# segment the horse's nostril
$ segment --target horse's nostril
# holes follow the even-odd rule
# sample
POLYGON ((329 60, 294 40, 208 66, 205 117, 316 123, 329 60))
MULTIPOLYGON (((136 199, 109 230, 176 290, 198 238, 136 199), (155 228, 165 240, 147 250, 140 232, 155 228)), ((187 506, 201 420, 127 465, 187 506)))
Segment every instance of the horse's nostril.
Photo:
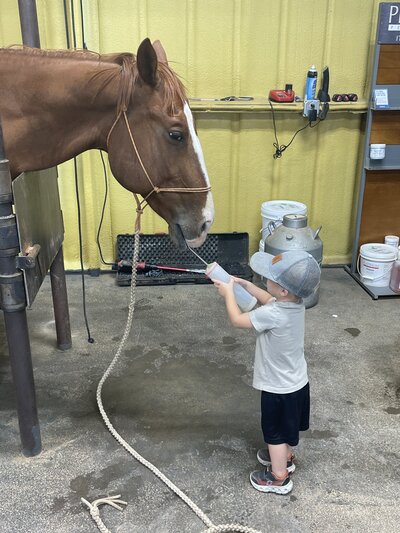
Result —
POLYGON ((204 222, 201 227, 201 233, 206 232, 208 228, 209 224, 208 222, 204 222))

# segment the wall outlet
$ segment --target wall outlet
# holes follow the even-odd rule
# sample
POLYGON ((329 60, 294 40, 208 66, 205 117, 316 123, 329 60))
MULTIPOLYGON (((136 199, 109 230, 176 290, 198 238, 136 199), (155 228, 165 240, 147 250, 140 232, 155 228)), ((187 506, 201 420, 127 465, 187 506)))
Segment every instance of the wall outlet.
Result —
POLYGON ((320 106, 320 101, 316 99, 312 100, 305 100, 304 103, 303 116, 309 118, 310 120, 314 120, 318 117, 320 106))

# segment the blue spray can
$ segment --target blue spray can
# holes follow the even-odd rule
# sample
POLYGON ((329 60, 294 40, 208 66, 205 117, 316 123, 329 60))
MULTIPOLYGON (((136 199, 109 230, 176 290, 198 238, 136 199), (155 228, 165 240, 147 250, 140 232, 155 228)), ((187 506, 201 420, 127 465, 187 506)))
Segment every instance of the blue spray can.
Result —
POLYGON ((317 75, 317 73, 316 66, 312 65, 307 74, 306 87, 305 96, 305 100, 312 100, 316 98, 317 75))

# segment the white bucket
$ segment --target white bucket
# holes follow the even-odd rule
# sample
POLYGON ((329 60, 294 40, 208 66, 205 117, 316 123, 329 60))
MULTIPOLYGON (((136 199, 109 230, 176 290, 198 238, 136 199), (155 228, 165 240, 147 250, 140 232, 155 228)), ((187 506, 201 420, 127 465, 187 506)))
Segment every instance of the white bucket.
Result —
POLYGON ((282 224, 284 215, 295 214, 307 215, 307 206, 304 204, 296 201, 286 200, 275 200, 262 203, 261 207, 262 225, 262 240, 264 241, 270 233, 268 226, 273 221, 277 227, 282 224))
POLYGON ((397 254, 395 248, 386 244, 374 243, 363 244, 360 248, 359 263, 358 271, 364 284, 379 287, 385 287, 389 285, 391 270, 397 254))

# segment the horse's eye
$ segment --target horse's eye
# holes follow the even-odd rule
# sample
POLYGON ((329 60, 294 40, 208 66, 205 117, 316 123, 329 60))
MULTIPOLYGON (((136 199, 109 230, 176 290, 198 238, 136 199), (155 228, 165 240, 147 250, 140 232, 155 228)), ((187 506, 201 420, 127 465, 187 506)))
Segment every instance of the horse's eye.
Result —
POLYGON ((185 140, 184 139, 182 132, 178 131, 172 131, 168 133, 171 139, 180 143, 181 143, 185 140))

